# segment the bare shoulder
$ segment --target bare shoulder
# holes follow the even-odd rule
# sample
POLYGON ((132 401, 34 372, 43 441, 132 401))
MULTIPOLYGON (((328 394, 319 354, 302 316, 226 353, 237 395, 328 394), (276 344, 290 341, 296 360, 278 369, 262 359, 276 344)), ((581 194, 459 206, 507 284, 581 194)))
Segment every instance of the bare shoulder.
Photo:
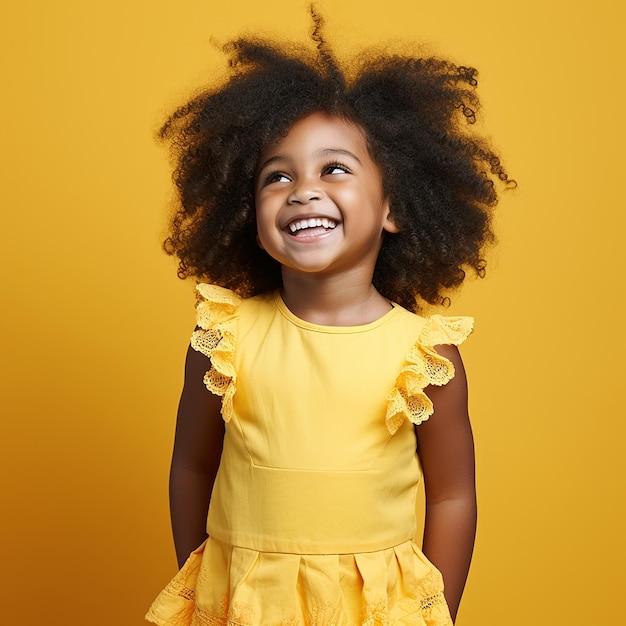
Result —
POLYGON ((435 347, 436 352, 450 361, 454 368, 454 376, 447 384, 439 386, 435 385, 427 386, 426 393, 433 403, 434 407, 434 414, 427 422, 431 422, 436 415, 440 417, 449 413, 461 411, 467 413, 467 398, 468 392, 466 371, 458 347, 453 345, 440 345, 435 347))

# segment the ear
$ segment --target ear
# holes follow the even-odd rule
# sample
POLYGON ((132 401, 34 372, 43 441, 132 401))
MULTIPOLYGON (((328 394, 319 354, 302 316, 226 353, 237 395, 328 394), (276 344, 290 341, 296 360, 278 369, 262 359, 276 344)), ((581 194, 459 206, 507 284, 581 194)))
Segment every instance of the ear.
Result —
POLYGON ((383 226, 383 230, 389 233, 396 233, 400 232, 400 228, 396 224, 393 218, 391 217, 390 204, 388 199, 385 199, 383 207, 383 213, 384 217, 383 226))

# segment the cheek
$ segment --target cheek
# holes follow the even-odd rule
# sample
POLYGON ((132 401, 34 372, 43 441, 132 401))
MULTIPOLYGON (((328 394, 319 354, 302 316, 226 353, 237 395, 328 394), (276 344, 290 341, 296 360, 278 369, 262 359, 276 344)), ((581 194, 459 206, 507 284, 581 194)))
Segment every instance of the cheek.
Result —
POLYGON ((257 230, 263 229, 264 225, 267 221, 267 212, 268 214, 267 202, 263 202, 265 201, 257 195, 255 197, 254 211, 255 209, 255 218, 257 226, 257 230))
POLYGON ((272 252, 276 246, 273 243, 266 224, 261 220, 257 219, 257 229, 256 240, 258 247, 265 251, 272 256, 272 252))
POLYGON ((336 190, 331 196, 332 200, 343 213, 350 214, 354 214, 359 212, 363 205, 368 199, 367 194, 357 189, 351 188, 345 188, 340 190, 336 190))
POLYGON ((262 249, 268 250, 272 247, 271 243, 272 235, 275 230, 275 216, 267 204, 267 202, 256 202, 255 214, 257 235, 257 242, 262 249))

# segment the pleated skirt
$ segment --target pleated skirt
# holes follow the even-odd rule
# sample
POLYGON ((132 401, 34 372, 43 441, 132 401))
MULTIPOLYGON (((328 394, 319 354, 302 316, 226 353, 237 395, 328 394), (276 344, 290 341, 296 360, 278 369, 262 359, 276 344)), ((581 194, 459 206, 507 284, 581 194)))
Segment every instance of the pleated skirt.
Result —
POLYGON ((226 544, 210 538, 192 553, 181 570, 159 595, 146 615, 146 619, 160 626, 451 626, 452 622, 443 594, 443 582, 440 574, 412 540, 380 551, 355 554, 296 554, 261 552, 226 544))

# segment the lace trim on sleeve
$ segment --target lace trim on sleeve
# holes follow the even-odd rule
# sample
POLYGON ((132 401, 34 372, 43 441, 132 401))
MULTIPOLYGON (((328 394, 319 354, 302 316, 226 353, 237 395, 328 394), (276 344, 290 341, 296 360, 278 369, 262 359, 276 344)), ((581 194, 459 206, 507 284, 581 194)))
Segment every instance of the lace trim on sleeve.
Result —
POLYGON ((470 317, 444 317, 440 315, 434 315, 427 320, 416 341, 406 358, 406 363, 396 380, 394 387, 387 396, 388 403, 386 417, 386 425, 392 435, 397 431, 406 418, 416 426, 428 419, 433 412, 433 406, 431 401, 423 391, 429 385, 444 385, 454 377, 454 367, 451 361, 437 353, 433 347, 437 345, 459 345, 472 333, 474 320, 470 317))
POLYGON ((191 347, 207 356, 211 362, 211 367, 205 374, 203 381, 209 391, 222 397, 222 415, 225 422, 229 422, 233 414, 232 402, 236 387, 236 375, 234 363, 235 336, 241 298, 231 291, 218 286, 201 283, 196 286, 198 301, 196 308, 196 322, 198 327, 191 336, 191 347))

